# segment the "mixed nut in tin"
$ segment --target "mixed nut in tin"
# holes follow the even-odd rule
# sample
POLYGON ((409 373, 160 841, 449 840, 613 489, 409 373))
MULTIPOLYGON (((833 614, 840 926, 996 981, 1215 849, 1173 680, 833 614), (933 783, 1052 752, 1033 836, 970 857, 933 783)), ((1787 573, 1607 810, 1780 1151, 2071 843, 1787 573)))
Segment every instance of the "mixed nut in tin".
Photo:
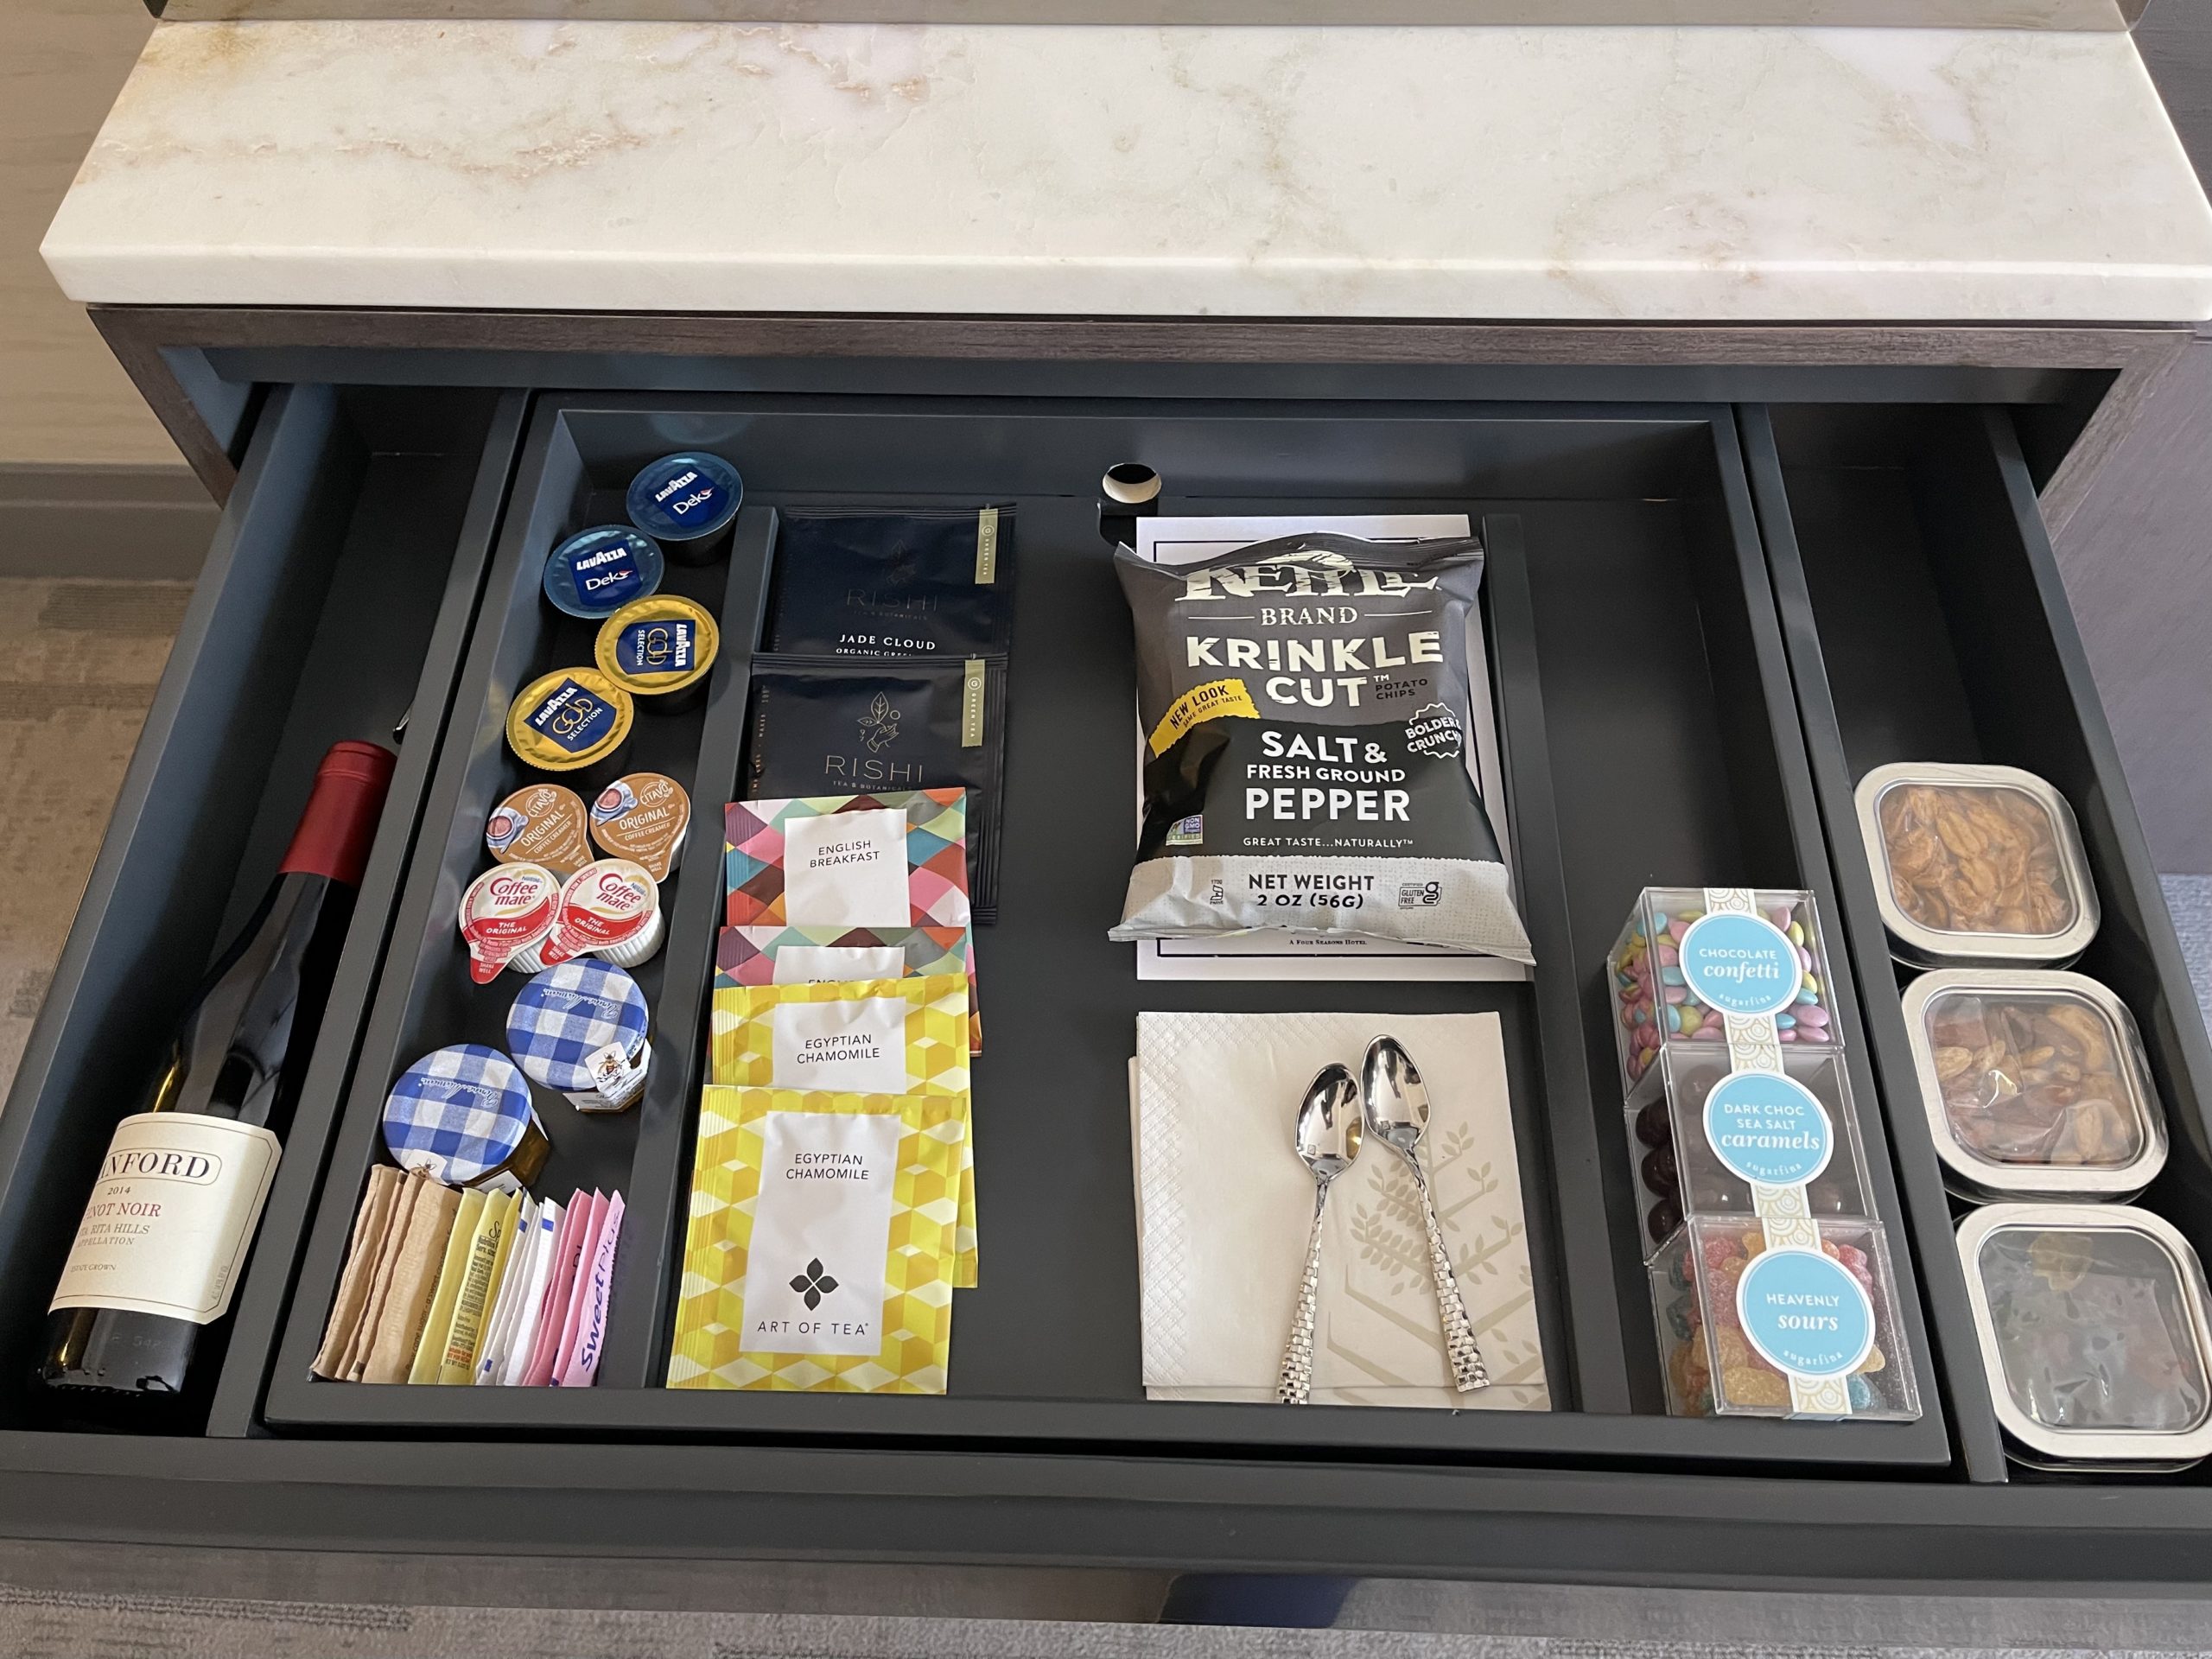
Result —
POLYGON ((2164 1122, 2134 1021, 2124 1004, 2100 982, 2070 971, 1981 969, 1943 969, 1920 976, 1904 992, 1904 1011, 1923 1104, 1948 1185, 1972 1198, 2006 1198, 2120 1201, 2142 1191, 2164 1167, 2168 1151, 2164 1122))
POLYGON ((1878 767, 1863 777, 1855 791, 1857 811, 1893 955, 1916 966, 2063 966, 2079 955, 2096 934, 2101 910, 2073 813, 2064 798, 2044 779, 2015 767, 1906 762, 1878 767))

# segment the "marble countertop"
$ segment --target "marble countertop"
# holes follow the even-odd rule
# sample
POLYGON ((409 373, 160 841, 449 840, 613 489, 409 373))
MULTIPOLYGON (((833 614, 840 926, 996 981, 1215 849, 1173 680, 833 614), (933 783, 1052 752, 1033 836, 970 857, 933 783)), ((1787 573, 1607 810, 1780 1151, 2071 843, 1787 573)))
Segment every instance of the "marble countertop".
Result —
POLYGON ((158 26, 48 232, 42 251, 65 290, 87 302, 597 309, 1669 320, 2193 320, 2212 317, 2212 213, 2126 35, 1935 29, 987 27, 404 22, 181 23, 158 26))

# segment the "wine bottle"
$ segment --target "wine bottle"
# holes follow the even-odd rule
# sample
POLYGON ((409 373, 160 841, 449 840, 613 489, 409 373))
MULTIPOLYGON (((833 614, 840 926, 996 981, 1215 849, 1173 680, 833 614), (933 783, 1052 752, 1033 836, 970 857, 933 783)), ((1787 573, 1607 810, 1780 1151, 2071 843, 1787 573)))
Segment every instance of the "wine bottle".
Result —
POLYGON ((277 1164, 329 990, 395 759, 381 747, 351 741, 336 743, 320 763, 311 793, 275 882, 200 986, 140 1111, 120 1121, 102 1165, 50 1307, 41 1381, 100 1414, 108 1402, 139 1415, 212 1382, 223 1344, 220 1332, 277 1164))

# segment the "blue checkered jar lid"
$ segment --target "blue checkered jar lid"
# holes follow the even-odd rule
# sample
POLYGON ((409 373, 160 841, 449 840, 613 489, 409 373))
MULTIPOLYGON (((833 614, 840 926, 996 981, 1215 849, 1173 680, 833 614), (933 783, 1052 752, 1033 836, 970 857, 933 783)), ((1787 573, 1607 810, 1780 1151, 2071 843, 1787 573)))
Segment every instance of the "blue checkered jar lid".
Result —
POLYGON ((626 1057, 634 1052, 647 1034, 648 1012, 645 995, 626 970, 594 957, 577 957, 537 973, 521 988, 508 1016, 507 1033, 511 1052, 528 1077, 550 1089, 569 1093, 588 1091, 594 1088, 595 1073, 588 1061, 611 1046, 618 1046, 626 1057))
POLYGON ((404 1168, 421 1170, 448 1185, 470 1185, 505 1164, 521 1145, 533 1118, 530 1090, 523 1075, 507 1056, 485 1045, 466 1044, 441 1048, 413 1064, 391 1087, 384 1113, 383 1133, 392 1158, 404 1168))

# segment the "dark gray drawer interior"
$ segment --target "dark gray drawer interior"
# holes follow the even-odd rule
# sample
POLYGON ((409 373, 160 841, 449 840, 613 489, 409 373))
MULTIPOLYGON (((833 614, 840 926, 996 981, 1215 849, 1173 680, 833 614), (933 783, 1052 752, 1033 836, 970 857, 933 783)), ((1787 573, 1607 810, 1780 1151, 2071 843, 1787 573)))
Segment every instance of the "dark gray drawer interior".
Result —
POLYGON ((946 1549, 1134 1560, 1167 1548, 1180 1560, 1342 1564, 1357 1553, 1300 1541, 1314 1513, 1384 1525, 1373 1563, 1492 1565, 1584 1555, 1694 1573, 1722 1540, 1742 1573, 2176 1575, 2177 1540, 2212 1535, 2202 1474, 2056 1489, 2006 1469, 1986 1394, 1849 791, 1866 768, 1897 757, 2004 760, 2040 772, 2075 802, 2105 906, 2104 931, 2084 963, 2136 1011, 2175 1129, 2175 1157, 2145 1202, 2212 1243, 2211 1060, 2005 414, 1970 408, 1802 408, 669 394, 345 393, 301 386, 270 399, 0 1131, 0 1356, 29 1352, 92 1163, 202 964, 273 867, 315 755, 337 736, 378 736, 411 709, 408 741, 310 1082, 245 1286, 208 1438, 151 1446, 43 1431, 11 1359, 0 1378, 0 1526, 177 1536, 191 1516, 145 1505, 137 1481, 190 1483, 226 1537, 323 1535, 461 1549, 475 1531, 425 1517, 410 1493, 476 1491, 512 1516, 575 1492, 546 1533, 571 1548, 709 1536, 713 1547, 926 1554, 946 1549), (747 652, 772 563, 777 507, 856 495, 894 505, 1017 499, 1021 537, 1001 923, 978 938, 992 1046, 976 1068, 984 1279, 957 1306, 951 1397, 940 1400, 676 1394, 654 1387, 665 1349, 719 887, 715 812, 738 775, 747 652), (697 812, 658 969, 661 1063, 639 1112, 603 1125, 550 1108, 561 1179, 621 1185, 633 1208, 601 1386, 556 1391, 345 1388, 306 1378, 391 1073, 424 1049, 490 1032, 505 1004, 452 986, 452 899, 480 862, 481 811, 518 780, 497 728, 518 676, 575 646, 536 601, 535 563, 646 457, 689 443, 729 453, 751 491, 734 555, 695 578, 724 608, 726 658, 707 702, 629 760, 685 778, 697 812), (1493 544, 1484 595, 1523 908, 1547 971, 1527 987, 1142 986, 1107 940, 1129 852, 1129 635, 1090 493, 1104 464, 1139 456, 1167 475, 1170 512, 1464 510, 1493 544), (1268 1408, 1154 1404, 1141 1398, 1123 1063, 1138 1007, 1494 1007, 1503 1019, 1558 1411, 1543 1416, 1331 1412, 1327 1438, 1268 1408), (1814 1425, 1665 1419, 1625 1164, 1602 958, 1639 887, 1669 881, 1807 886, 1827 910, 1860 1125, 1915 1324, 1923 1423, 1814 1425), (1054 1299, 1071 1282, 1093 1316, 1080 1331, 1054 1299))
MULTIPOLYGON (((1639 888, 1656 880, 1829 889, 1824 848, 1732 419, 1715 407, 1173 405, 647 397, 540 399, 496 562, 266 1403, 269 1423, 289 1431, 688 1434, 811 1441, 890 1436, 946 1447, 1030 1441, 1156 1450, 1363 1448, 1421 1459, 1497 1457, 1942 1466, 1951 1455, 1932 1375, 1921 1423, 1807 1425, 1664 1417, 1636 1211, 1626 1191, 1605 955, 1639 888), (758 637, 778 506, 856 498, 902 505, 1014 499, 1020 524, 1001 922, 977 934, 989 1045, 975 1068, 983 1281, 956 1306, 952 1393, 944 1400, 675 1392, 661 1389, 701 1059, 706 961, 721 899, 712 826, 738 772, 747 645, 758 637), (461 887, 483 867, 482 818, 525 775, 500 736, 517 687, 588 645, 537 592, 550 547, 600 515, 640 462, 679 446, 728 454, 747 474, 747 505, 731 563, 681 577, 721 609, 727 654, 702 712, 640 720, 658 765, 690 786, 702 830, 671 886, 671 943, 640 974, 656 1006, 656 1073, 636 1114, 595 1122, 541 1100, 556 1149, 551 1183, 613 1181, 632 1202, 600 1386, 588 1391, 368 1388, 308 1378, 391 1079, 421 1053, 452 1040, 497 1040, 511 993, 469 984, 451 918, 461 887), (1106 465, 1137 455, 1162 471, 1171 512, 1465 511, 1492 544, 1484 597, 1523 904, 1543 968, 1526 986, 1139 984, 1129 949, 1105 940, 1128 870, 1131 642, 1091 488, 1106 465), (1561 1409, 1550 1414, 1335 1412, 1325 1421, 1269 1408, 1146 1402, 1141 1389, 1125 1068, 1138 1008, 1323 1007, 1495 1009, 1503 1019, 1549 1370, 1561 1409)), ((1909 1260, 1900 1263, 1915 1351, 1925 1353, 1909 1260)), ((1868 1086, 1863 1134, 1881 1136, 1868 1086)), ((1878 1198, 1897 1214, 1884 1156, 1878 1198)))

